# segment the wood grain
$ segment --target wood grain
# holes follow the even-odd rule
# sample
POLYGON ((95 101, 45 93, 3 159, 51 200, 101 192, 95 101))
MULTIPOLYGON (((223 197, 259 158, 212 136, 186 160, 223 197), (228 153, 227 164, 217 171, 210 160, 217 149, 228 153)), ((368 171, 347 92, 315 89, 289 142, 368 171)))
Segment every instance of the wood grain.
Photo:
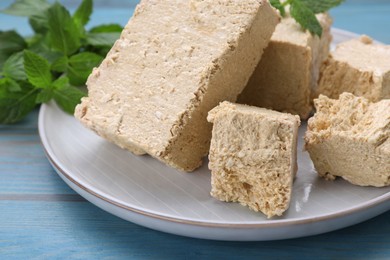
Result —
POLYGON ((249 257, 258 258, 263 257, 285 259, 310 259, 313 255, 320 259, 388 259, 390 252, 389 246, 390 242, 390 212, 359 225, 323 235, 283 241, 257 242, 230 242, 210 241, 180 237, 150 230, 119 219, 102 211, 89 203, 59 202, 32 202, 0 201, 1 213, 0 250, 10 256, 15 256, 21 259, 29 259, 31 255, 40 259, 49 257, 57 259, 62 259, 67 257, 89 259, 116 258, 180 259, 211 258, 209 259, 249 257))

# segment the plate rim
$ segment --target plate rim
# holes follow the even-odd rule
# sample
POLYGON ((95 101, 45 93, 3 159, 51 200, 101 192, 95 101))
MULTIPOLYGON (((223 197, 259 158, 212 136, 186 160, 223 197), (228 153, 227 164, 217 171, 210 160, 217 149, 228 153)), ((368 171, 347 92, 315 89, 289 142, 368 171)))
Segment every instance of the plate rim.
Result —
MULTIPOLYGON (((227 223, 212 221, 207 222, 188 219, 181 217, 174 217, 147 211, 121 203, 105 196, 90 188, 81 181, 77 181, 55 155, 53 150, 49 143, 46 133, 45 128, 46 117, 47 111, 53 103, 52 102, 48 104, 42 104, 39 111, 38 124, 38 131, 44 152, 49 161, 59 174, 63 175, 68 180, 78 187, 86 192, 90 195, 104 201, 112 206, 121 208, 121 209, 155 219, 159 220, 188 225, 202 227, 226 228, 239 229, 243 229, 283 227, 288 227, 294 225, 300 225, 315 222, 320 222, 333 220, 355 214, 365 210, 368 210, 383 203, 390 201, 390 192, 386 193, 368 201, 354 206, 342 211, 338 211, 314 217, 305 217, 293 219, 281 219, 263 220, 259 223, 227 223)), ((341 29, 332 27, 332 32, 335 34, 341 34, 345 36, 356 37, 360 35, 355 33, 341 29)))

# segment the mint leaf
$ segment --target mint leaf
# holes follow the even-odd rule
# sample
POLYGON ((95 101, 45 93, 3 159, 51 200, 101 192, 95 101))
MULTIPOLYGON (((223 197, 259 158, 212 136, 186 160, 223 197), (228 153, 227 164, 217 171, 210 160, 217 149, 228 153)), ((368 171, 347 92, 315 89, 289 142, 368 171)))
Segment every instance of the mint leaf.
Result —
POLYGON ((0 78, 0 89, 2 88, 8 90, 10 92, 17 92, 22 90, 19 84, 14 80, 10 78, 6 77, 4 78, 0 78))
POLYGON ((25 48, 27 47, 27 43, 25 41, 19 34, 14 31, 9 31, 1 32, 0 30, 0 69, 1 69, 5 61, 10 56, 14 53, 17 52, 21 51, 25 48))
POLYGON ((37 104, 46 103, 50 101, 53 97, 54 96, 54 92, 53 88, 49 88, 45 89, 42 89, 38 94, 36 97, 35 103, 37 104))
POLYGON ((11 54, 15 52, 20 51, 27 47, 27 45, 23 37, 21 36, 16 32, 12 30, 13 31, 0 31, 0 52, 11 54))
POLYGON ((73 16, 73 20, 80 26, 83 26, 87 24, 90 18, 91 13, 92 15, 93 4, 92 0, 83 0, 82 2, 76 11, 73 16))
POLYGON ((291 3, 290 8, 290 12, 292 17, 301 25, 303 29, 307 29, 313 35, 317 35, 321 38, 322 32, 322 28, 315 15, 313 11, 306 6, 302 1, 303 0, 295 0, 291 3))
POLYGON ((316 14, 325 12, 332 8, 337 6, 346 0, 299 0, 299 1, 316 14))
POLYGON ((49 32, 51 44, 53 48, 62 52, 66 55, 70 55, 74 53, 79 49, 81 45, 80 40, 80 34, 78 29, 76 25, 72 19, 68 11, 60 4, 57 1, 53 6, 48 9, 48 22, 49 32))
POLYGON ((30 16, 39 14, 50 6, 48 2, 45 0, 16 0, 12 5, 1 11, 4 13, 12 15, 21 16, 25 16, 29 17, 30 16))
POLYGON ((287 0, 282 2, 281 0, 270 0, 271 5, 280 11, 281 15, 284 16, 285 12, 285 7, 290 4, 290 13, 293 18, 301 25, 303 29, 308 30, 312 35, 316 35, 321 37, 322 33, 322 28, 320 24, 315 15, 315 14, 322 13, 327 11, 333 7, 340 5, 340 4, 346 0, 287 0))
POLYGON ((120 33, 118 32, 108 32, 106 33, 88 33, 87 36, 86 40, 87 44, 94 46, 112 46, 115 42, 120 37, 120 33))
POLYGON ((52 63, 61 57, 65 55, 59 51, 52 50, 49 46, 49 43, 48 36, 37 35, 31 39, 29 50, 43 57, 51 63, 52 63))
POLYGON ((272 6, 278 10, 279 10, 279 11, 282 17, 283 16, 284 18, 285 14, 285 9, 281 2, 279 1, 281 0, 271 0, 269 1, 272 6))
POLYGON ((70 57, 69 61, 69 65, 74 68, 78 70, 82 70, 88 68, 88 70, 99 65, 103 58, 103 57, 94 53, 88 52, 82 52, 84 53, 77 54, 70 57))
POLYGON ((24 56, 23 52, 17 52, 9 57, 4 64, 3 69, 3 75, 14 80, 27 80, 27 77, 24 70, 24 56))
POLYGON ((8 91, 13 92, 18 92, 22 90, 21 87, 18 82, 10 78, 6 78, 8 82, 8 91))
POLYGON ((67 70, 68 62, 68 57, 66 56, 61 56, 52 63, 51 68, 52 71, 61 72, 65 72, 67 70))
POLYGON ((34 86, 38 88, 46 88, 50 86, 52 81, 52 76, 50 72, 50 66, 47 60, 40 56, 30 51, 26 50, 24 52, 24 69, 27 75, 29 82, 34 86))
POLYGON ((29 112, 33 110, 36 105, 35 101, 37 94, 37 89, 35 89, 30 85, 23 85, 21 90, 16 92, 12 92, 4 88, 0 88, 0 124, 8 124, 15 123, 23 119, 29 112))
POLYGON ((123 27, 121 25, 117 24, 104 24, 102 25, 101 25, 91 28, 89 32, 94 33, 101 33, 114 32, 118 32, 120 33, 123 29, 123 27))
POLYGON ((103 57, 94 53, 88 52, 77 54, 69 58, 69 64, 67 72, 68 76, 69 76, 70 82, 73 85, 79 86, 84 85, 88 77, 91 73, 93 68, 99 65, 103 59, 103 57))
POLYGON ((80 103, 82 97, 85 96, 85 93, 75 87, 67 85, 63 85, 65 86, 56 87, 54 90, 54 98, 58 105, 66 112, 73 115, 76 105, 80 103))
POLYGON ((59 89, 63 87, 69 86, 69 78, 65 76, 63 76, 54 81, 52 85, 55 89, 59 89))
POLYGON ((49 27, 49 25, 48 16, 46 11, 43 12, 39 14, 33 15, 29 17, 29 23, 35 33, 44 34, 48 31, 49 27))

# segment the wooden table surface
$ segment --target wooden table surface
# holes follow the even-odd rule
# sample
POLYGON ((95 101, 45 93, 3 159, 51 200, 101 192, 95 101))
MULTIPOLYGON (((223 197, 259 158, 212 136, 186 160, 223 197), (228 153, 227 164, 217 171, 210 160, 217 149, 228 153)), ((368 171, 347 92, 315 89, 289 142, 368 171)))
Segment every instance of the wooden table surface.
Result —
MULTIPOLYGON (((330 233, 310 237, 279 241, 257 242, 229 242, 201 240, 171 235, 148 229, 123 220, 103 211, 85 200, 68 187, 53 170, 46 158, 39 139, 37 127, 38 108, 27 119, 17 125, 0 125, 0 259, 56 259, 69 258, 92 259, 139 259, 211 258, 216 259, 253 257, 258 259, 262 257, 270 258, 297 259, 327 258, 338 259, 390 259, 390 211, 360 224, 330 233)), ((354 32, 367 34, 380 41, 390 44, 390 1, 386 0, 365 1, 361 0, 350 0, 331 12, 334 18, 334 26, 354 32)), ((136 1, 125 0, 105 1, 95 1, 95 9, 90 25, 112 22, 125 24, 133 11, 136 1)), ((25 34, 30 33, 25 19, 12 17, 0 14, 0 30, 15 28, 25 34)), ((73 10, 79 1, 66 0, 62 2, 73 10)), ((11 0, 1 0, 0 5, 1 9, 9 5, 11 0)))

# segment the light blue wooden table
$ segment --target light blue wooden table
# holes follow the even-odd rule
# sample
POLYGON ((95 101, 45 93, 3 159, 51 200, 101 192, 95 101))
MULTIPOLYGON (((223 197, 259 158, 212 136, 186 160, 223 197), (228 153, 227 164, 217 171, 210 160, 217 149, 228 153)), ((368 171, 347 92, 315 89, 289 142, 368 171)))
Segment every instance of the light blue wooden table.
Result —
MULTIPOLYGON (((199 240, 171 235, 155 231, 127 222, 105 212, 86 201, 67 186, 57 175, 48 163, 40 143, 37 128, 38 108, 24 121, 16 125, 0 126, 0 259, 66 259, 70 258, 93 259, 173 259, 177 258, 193 259, 203 258, 218 259, 251 257, 249 258, 309 259, 315 258, 348 259, 390 259, 390 211, 375 218, 360 224, 337 231, 317 236, 281 241, 259 242, 226 242, 199 240)), ((365 1, 361 0, 349 0, 344 5, 333 10, 334 26, 358 33, 364 33, 390 45, 390 0, 365 1)), ((89 25, 101 23, 115 22, 125 24, 132 12, 136 1, 95 1, 96 10, 89 25)), ((26 35, 30 32, 24 19, 0 15, 0 30, 15 28, 26 35)), ((74 9, 79 1, 66 0, 61 2, 74 9)), ((11 0, 1 0, 0 9, 10 4, 11 0)))

